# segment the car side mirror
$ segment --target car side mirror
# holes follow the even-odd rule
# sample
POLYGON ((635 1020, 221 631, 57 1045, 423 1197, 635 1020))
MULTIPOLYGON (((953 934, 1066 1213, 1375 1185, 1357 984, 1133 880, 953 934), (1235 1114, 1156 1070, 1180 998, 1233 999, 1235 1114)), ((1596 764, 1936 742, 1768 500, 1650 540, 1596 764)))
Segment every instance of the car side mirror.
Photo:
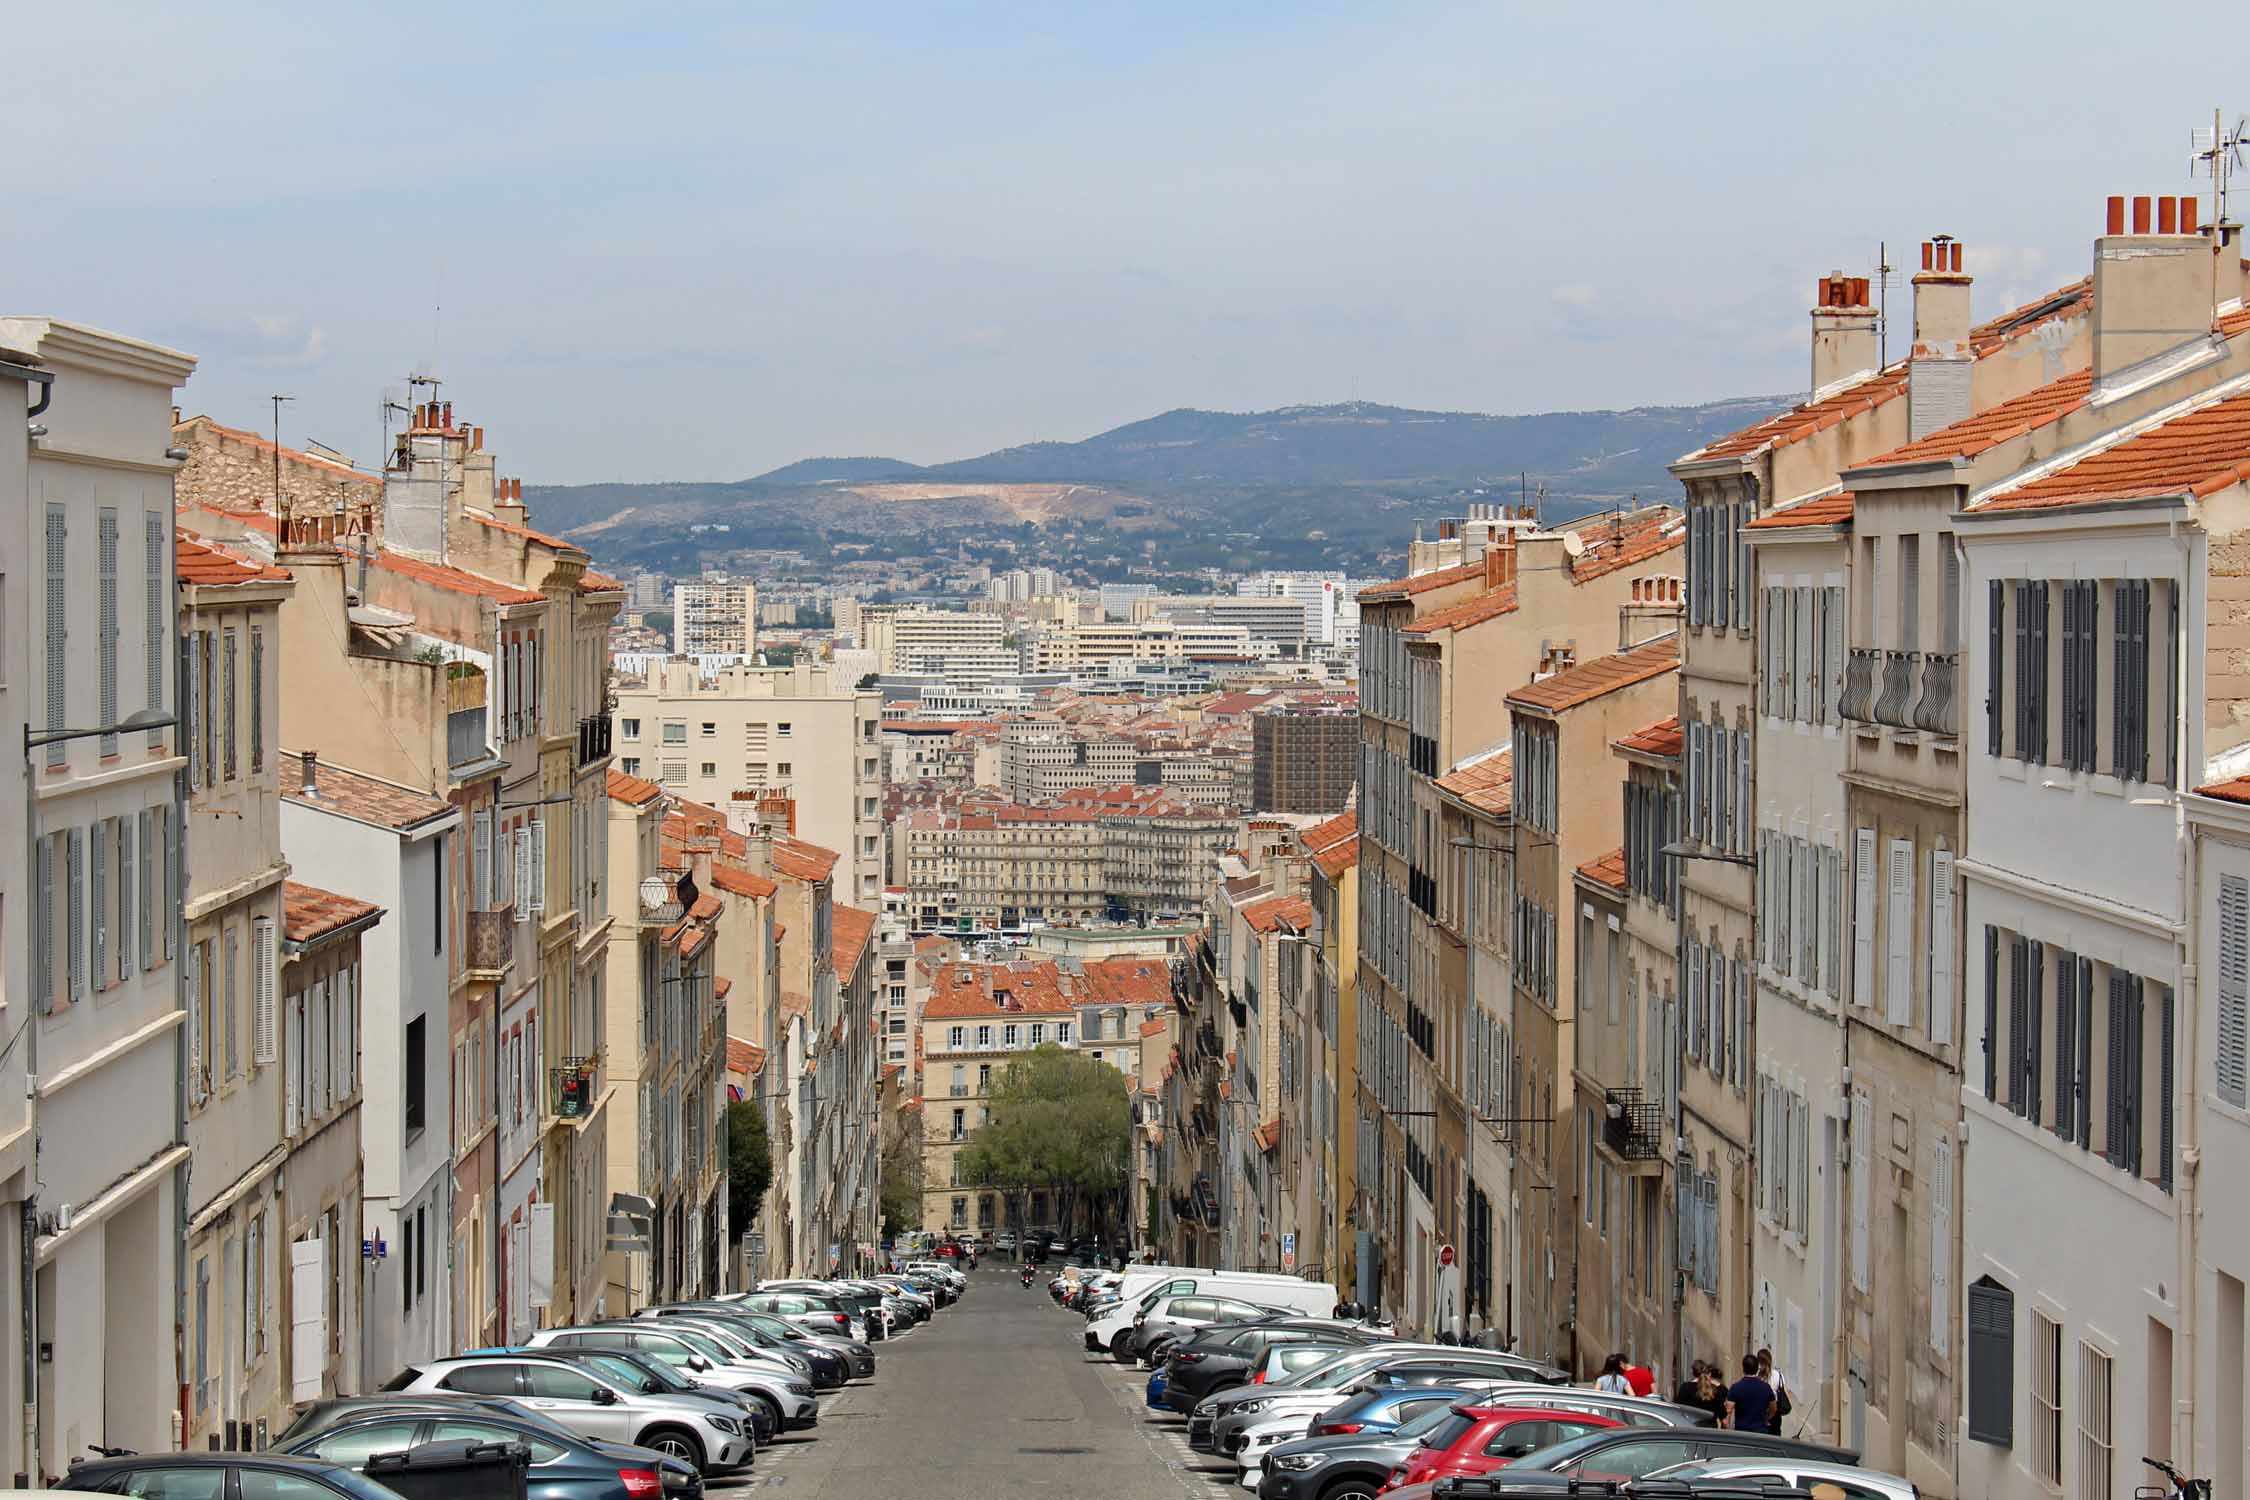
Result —
POLYGON ((691 1355, 688 1362, 690 1369, 700 1372, 707 1372, 712 1368, 708 1360, 699 1355, 691 1355))
POLYGON ((619 1399, 615 1392, 605 1387, 595 1387, 592 1398, 595 1404, 605 1406, 616 1405, 619 1399))

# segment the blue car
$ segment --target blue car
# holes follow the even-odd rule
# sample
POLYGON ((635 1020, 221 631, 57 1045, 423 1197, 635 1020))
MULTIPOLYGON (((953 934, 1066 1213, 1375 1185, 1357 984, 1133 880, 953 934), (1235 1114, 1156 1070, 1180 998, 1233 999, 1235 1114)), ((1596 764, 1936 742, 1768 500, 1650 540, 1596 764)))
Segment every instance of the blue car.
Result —
POLYGON ((1383 1386, 1347 1397, 1312 1420, 1307 1437, 1340 1436, 1374 1437, 1386 1434, 1426 1413, 1483 1393, 1486 1387, 1416 1386, 1383 1386))
POLYGON ((1147 1381, 1145 1400, 1147 1406, 1156 1410, 1165 1410, 1164 1396, 1166 1384, 1165 1366, 1159 1365, 1147 1381))

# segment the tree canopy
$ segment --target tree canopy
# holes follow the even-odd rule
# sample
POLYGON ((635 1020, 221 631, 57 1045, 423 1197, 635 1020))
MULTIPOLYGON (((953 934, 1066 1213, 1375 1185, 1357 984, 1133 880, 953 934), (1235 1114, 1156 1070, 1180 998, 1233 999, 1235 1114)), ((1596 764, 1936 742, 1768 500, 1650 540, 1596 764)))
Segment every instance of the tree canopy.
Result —
POLYGON ((1039 1187, 1056 1191, 1065 1207, 1061 1217, 1068 1220, 1070 1203, 1100 1203, 1125 1188, 1130 1161, 1130 1108, 1124 1078, 1115 1068, 1069 1049, 1048 1044, 1014 1060, 994 1081, 985 1096, 987 1116, 955 1159, 961 1182, 998 1187, 1013 1193, 1039 1187))
POLYGON ((726 1111, 727 1155, 730 1233, 738 1239, 755 1219, 772 1177, 771 1154, 763 1112, 753 1100, 729 1102, 726 1111))

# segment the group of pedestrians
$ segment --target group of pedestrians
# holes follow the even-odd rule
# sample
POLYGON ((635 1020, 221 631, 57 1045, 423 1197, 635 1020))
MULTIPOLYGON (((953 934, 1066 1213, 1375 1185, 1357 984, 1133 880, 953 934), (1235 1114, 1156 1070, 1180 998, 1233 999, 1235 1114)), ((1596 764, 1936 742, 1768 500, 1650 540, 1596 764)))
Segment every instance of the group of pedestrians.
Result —
POLYGON ((1680 1385, 1674 1399, 1677 1403, 1710 1411, 1717 1425, 1742 1430, 1781 1434, 1783 1420, 1794 1408, 1786 1383, 1774 1366, 1770 1350, 1762 1348, 1741 1358, 1741 1376, 1728 1385, 1725 1372, 1716 1362, 1693 1361, 1689 1378, 1680 1385))

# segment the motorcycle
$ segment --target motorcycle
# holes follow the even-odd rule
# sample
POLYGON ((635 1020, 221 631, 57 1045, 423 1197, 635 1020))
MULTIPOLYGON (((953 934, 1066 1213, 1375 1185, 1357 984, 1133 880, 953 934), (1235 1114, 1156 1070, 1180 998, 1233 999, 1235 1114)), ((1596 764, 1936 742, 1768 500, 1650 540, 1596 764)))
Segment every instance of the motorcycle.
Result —
POLYGON ((1021 1274, 1020 1283, 1023 1288, 1028 1289, 1032 1286, 1036 1276, 1036 1268, 1027 1264, 1021 1274))
MULTIPOLYGON (((2171 1484, 2171 1494, 2178 1500, 2210 1500, 2212 1493, 2212 1480, 2188 1478, 2170 1464, 2156 1458, 2144 1457, 2144 1464, 2159 1471, 2171 1484)), ((2144 1487, 2138 1492, 2144 1495, 2155 1493, 2155 1487, 2144 1487)))

